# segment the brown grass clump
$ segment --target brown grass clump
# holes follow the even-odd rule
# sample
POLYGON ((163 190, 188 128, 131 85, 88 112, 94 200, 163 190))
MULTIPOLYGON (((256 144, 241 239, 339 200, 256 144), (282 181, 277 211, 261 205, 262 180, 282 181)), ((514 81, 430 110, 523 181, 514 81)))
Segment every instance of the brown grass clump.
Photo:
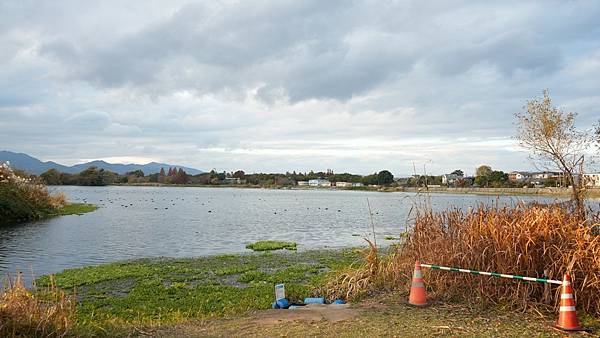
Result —
POLYGON ((64 337, 69 333, 74 324, 75 312, 75 300, 56 288, 52 279, 51 285, 47 289, 39 290, 34 294, 25 288, 20 272, 13 282, 8 278, 7 286, 0 296, 0 337, 64 337))
POLYGON ((398 263, 402 261, 401 256, 398 255, 398 251, 393 249, 389 250, 387 255, 380 255, 378 249, 371 240, 365 238, 369 245, 369 248, 363 250, 364 262, 360 267, 349 267, 342 270, 333 272, 326 283, 321 289, 317 290, 317 294, 324 294, 327 299, 332 300, 340 298, 343 299, 357 299, 371 292, 383 290, 392 290, 396 288, 399 280, 407 280, 407 276, 399 267, 398 263))
MULTIPOLYGON (((351 298, 364 292, 386 288, 410 289, 410 279, 416 258, 423 263, 535 277, 545 277, 561 280, 564 273, 569 272, 573 280, 578 306, 593 315, 600 315, 600 236, 596 233, 600 227, 600 218, 597 214, 583 221, 562 205, 519 205, 512 207, 497 208, 481 206, 474 210, 466 211, 455 209, 442 212, 418 211, 415 223, 404 245, 394 250, 386 257, 379 259, 378 270, 372 271, 364 267, 332 279, 328 284, 339 294, 345 294, 351 298), (369 279, 368 285, 358 282, 369 279)), ((526 307, 549 302, 557 306, 560 299, 556 285, 549 288, 542 283, 530 283, 509 279, 424 269, 426 286, 438 297, 450 300, 457 299, 486 304, 493 303, 517 307, 526 307)))

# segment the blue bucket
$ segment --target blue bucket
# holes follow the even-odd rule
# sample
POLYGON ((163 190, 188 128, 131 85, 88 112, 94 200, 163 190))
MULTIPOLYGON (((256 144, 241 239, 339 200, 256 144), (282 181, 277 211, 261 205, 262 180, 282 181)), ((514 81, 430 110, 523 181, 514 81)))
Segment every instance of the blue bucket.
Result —
POLYGON ((290 305, 289 301, 287 299, 283 298, 276 301, 276 306, 277 304, 278 308, 285 309, 287 309, 290 305))

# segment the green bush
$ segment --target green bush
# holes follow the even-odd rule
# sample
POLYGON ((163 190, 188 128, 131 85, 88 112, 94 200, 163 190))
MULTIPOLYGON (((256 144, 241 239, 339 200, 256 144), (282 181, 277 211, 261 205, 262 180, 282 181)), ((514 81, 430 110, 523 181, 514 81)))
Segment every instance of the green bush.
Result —
POLYGON ((53 196, 49 193, 44 185, 30 178, 26 178, 19 176, 10 168, 8 164, 0 164, 0 220, 4 222, 21 221, 39 219, 47 215, 55 213, 66 204, 66 197, 62 194, 53 196))

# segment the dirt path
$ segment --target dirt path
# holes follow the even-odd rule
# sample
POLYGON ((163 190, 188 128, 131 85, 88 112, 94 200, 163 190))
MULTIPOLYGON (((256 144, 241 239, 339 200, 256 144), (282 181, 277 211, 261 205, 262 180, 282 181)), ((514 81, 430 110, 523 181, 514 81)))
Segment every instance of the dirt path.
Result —
MULTIPOLYGON (((390 294, 356 304, 339 306, 313 306, 298 310, 273 310, 259 311, 242 318, 218 319, 185 323, 173 326, 148 329, 138 332, 140 336, 169 337, 319 337, 324 336, 347 337, 526 337, 563 337, 568 335, 551 327, 555 318, 548 318, 532 313, 510 313, 491 309, 483 310, 475 310, 463 305, 443 304, 433 304, 425 308, 416 308, 406 304, 404 295, 390 294)), ((595 334, 583 332, 572 335, 574 337, 595 337, 595 334)))

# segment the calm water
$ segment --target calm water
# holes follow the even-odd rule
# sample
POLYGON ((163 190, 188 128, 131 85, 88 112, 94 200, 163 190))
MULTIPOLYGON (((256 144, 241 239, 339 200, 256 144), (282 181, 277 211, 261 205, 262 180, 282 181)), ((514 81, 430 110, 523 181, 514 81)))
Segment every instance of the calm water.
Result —
MULTIPOLYGON (((269 239, 296 241, 300 250, 335 247, 363 245, 361 237, 370 233, 367 198, 371 205, 379 243, 385 243, 384 237, 398 234, 405 229, 410 209, 415 200, 415 194, 317 190, 274 190, 148 187, 53 187, 52 191, 64 191, 72 202, 85 202, 100 205, 100 210, 80 216, 64 216, 44 221, 0 228, 0 275, 18 269, 37 276, 60 271, 69 268, 135 258, 163 256, 176 257, 208 255, 222 253, 247 252, 245 245, 253 241, 269 239)), ((437 209, 451 206, 466 207, 484 203, 515 203, 520 200, 531 201, 532 197, 496 197, 464 195, 435 194, 431 196, 431 205, 437 209)), ((554 199, 537 197, 541 201, 551 201, 554 199)))

